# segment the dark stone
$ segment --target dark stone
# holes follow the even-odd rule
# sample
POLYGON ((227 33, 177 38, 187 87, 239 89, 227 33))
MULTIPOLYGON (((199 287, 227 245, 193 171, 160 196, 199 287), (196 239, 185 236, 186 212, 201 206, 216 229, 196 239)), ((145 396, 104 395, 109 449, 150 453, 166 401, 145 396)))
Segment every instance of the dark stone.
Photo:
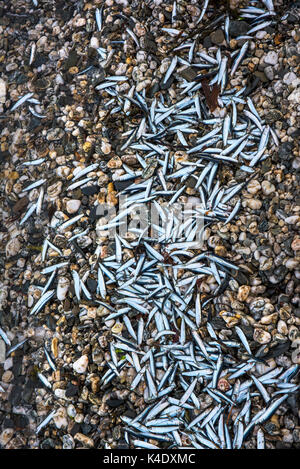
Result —
POLYGON ((15 425, 12 419, 8 418, 5 418, 2 423, 3 429, 10 428, 15 428, 15 425))
POLYGON ((13 360, 13 364, 12 371, 14 375, 14 376, 18 376, 21 374, 22 366, 23 356, 21 355, 17 355, 17 353, 13 360))
POLYGON ((295 316, 297 316, 299 319, 300 315, 300 308, 295 308, 294 312, 295 316))
POLYGON ((265 431, 269 434, 272 435, 276 435, 278 433, 277 426, 273 423, 269 421, 264 425, 264 427, 265 431))
POLYGON ((116 181, 114 182, 114 186, 116 191, 121 191, 125 189, 130 186, 133 182, 132 178, 124 181, 116 181))
POLYGON ((42 449, 54 449, 55 447, 55 441, 50 438, 47 438, 47 439, 41 442, 40 447, 42 449))
POLYGON ((61 94, 58 98, 57 103, 58 101, 59 106, 63 107, 67 105, 71 105, 73 102, 73 97, 71 96, 61 94))
POLYGON ((0 163, 4 161, 10 157, 10 155, 9 151, 0 151, 0 163))
POLYGON ((19 405, 22 403, 22 387, 18 386, 13 386, 13 387, 10 394, 9 395, 8 399, 10 403, 14 406, 19 405))
POLYGON ((217 316, 216 316, 211 319, 211 323, 214 329, 216 330, 220 330, 225 328, 226 327, 226 323, 225 322, 221 317, 217 316))
POLYGON ((175 78, 174 74, 172 74, 167 81, 167 82, 164 83, 164 77, 161 79, 160 84, 160 89, 162 90, 166 90, 170 88, 175 78))
POLYGON ((38 52, 37 52, 35 56, 34 62, 32 63, 32 67, 37 68, 44 64, 46 64, 49 60, 48 56, 45 55, 38 52))
POLYGON ((15 428, 20 430, 26 428, 28 426, 29 422, 29 420, 27 416, 23 415, 16 415, 15 420, 15 428))
POLYGON ((160 89, 159 83, 157 82, 155 82, 152 87, 149 88, 148 94, 150 98, 154 97, 154 96, 160 89))
POLYGON ((32 117, 30 120, 28 127, 28 131, 31 132, 32 132, 37 129, 37 128, 41 126, 41 119, 36 117, 32 117))
POLYGON ((247 22, 243 21, 237 21, 233 20, 235 21, 231 21, 229 27, 229 33, 231 37, 235 38, 242 35, 245 35, 250 28, 249 24, 247 22))
POLYGON ((94 293, 95 291, 96 293, 98 283, 97 282, 97 281, 89 277, 87 280, 87 284, 88 290, 94 293))
POLYGON ((84 435, 88 435, 90 432, 92 428, 92 426, 88 424, 83 424, 85 423, 81 424, 81 431, 84 435))
POLYGON ((293 138, 299 138, 300 136, 300 129, 298 129, 294 131, 291 135, 293 138))
POLYGON ((156 44, 154 36, 150 33, 148 31, 145 36, 144 43, 144 47, 147 52, 155 54, 157 51, 157 44, 156 44))
POLYGON ((75 50, 71 50, 68 57, 65 61, 62 68, 65 72, 66 71, 70 68, 76 66, 80 58, 80 57, 75 50))
POLYGON ((262 71, 258 71, 258 70, 254 72, 254 76, 258 78, 261 82, 265 83, 269 81, 264 72, 262 71))
POLYGON ((73 385, 72 383, 68 383, 67 387, 66 388, 66 394, 65 392, 66 397, 73 397, 78 395, 79 390, 78 386, 73 385))
POLYGON ((16 80, 16 84, 23 84, 27 82, 28 81, 28 77, 22 73, 18 73, 15 80, 16 80))
POLYGON ((287 16, 287 21, 289 24, 293 24, 298 22, 299 20, 300 19, 296 17, 298 16, 291 14, 293 13, 289 13, 288 18, 287 16))
POLYGON ((276 449, 290 449, 291 447, 291 443, 281 441, 277 441, 276 444, 276 449))
POLYGON ((211 47, 212 47, 212 42, 210 36, 206 36, 203 41, 203 47, 207 49, 211 47))
POLYGON ((74 423, 74 424, 71 430, 70 429, 70 433, 73 437, 76 433, 80 432, 81 425, 77 423, 74 423))
POLYGON ((133 409, 129 409, 124 413, 124 417, 125 416, 132 419, 136 417, 137 414, 136 413, 133 409))
POLYGON ((99 189, 99 187, 94 185, 93 186, 89 186, 81 188, 82 193, 88 196, 93 195, 97 193, 98 193, 99 189))
MULTIPOLYGON (((37 380, 33 381, 32 380, 28 380, 23 390, 23 399, 25 403, 30 403, 32 396, 34 390, 35 384, 38 385, 38 384, 37 380)), ((39 386, 35 386, 37 387, 39 386)))
POLYGON ((195 178, 191 177, 189 177, 186 181, 186 186, 190 188, 194 188, 196 184, 196 182, 197 182, 195 178))
POLYGON ((106 404, 110 407, 115 408, 123 404, 126 401, 119 399, 108 399, 106 402, 106 404))
POLYGON ((293 151, 293 144, 290 142, 285 142, 281 144, 278 149, 278 154, 280 158, 284 160, 288 160, 293 158, 292 149, 293 151))
POLYGON ((22 386, 25 382, 26 377, 24 376, 17 376, 16 378, 15 376, 14 383, 16 385, 22 386))
POLYGON ((190 82, 194 80, 197 75, 197 73, 193 67, 187 67, 187 68, 183 70, 179 73, 181 77, 182 77, 186 80, 190 82))
POLYGON ((260 232, 264 232, 268 230, 268 222, 267 220, 263 220, 258 226, 259 233, 260 232))
POLYGON ((277 109, 273 109, 266 114, 265 119, 268 124, 269 124, 273 123, 277 121, 281 121, 284 117, 282 113, 277 109))
POLYGON ((97 206, 93 206, 91 210, 90 211, 89 218, 90 222, 94 222, 97 218, 100 218, 97 215, 97 206))
POLYGON ((247 339, 252 340, 253 336, 253 327, 248 325, 239 325, 239 326, 244 333, 247 339))
POLYGON ((220 29, 219 29, 210 34, 210 38, 212 43, 216 45, 220 45, 224 40, 225 39, 223 31, 220 29))

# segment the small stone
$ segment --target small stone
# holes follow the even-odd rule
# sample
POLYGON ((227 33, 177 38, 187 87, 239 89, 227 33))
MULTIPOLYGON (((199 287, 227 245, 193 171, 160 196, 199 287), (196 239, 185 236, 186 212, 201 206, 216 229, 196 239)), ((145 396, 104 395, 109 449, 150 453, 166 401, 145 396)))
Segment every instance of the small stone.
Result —
POLYGON ((122 160, 117 156, 115 156, 109 160, 107 164, 107 167, 110 169, 114 169, 123 167, 122 166, 122 160))
POLYGON ((4 447, 10 441, 13 436, 15 430, 12 428, 6 428, 5 431, 4 429, 0 435, 0 445, 4 447))
POLYGON ((220 29, 219 29, 210 34, 210 38, 213 44, 219 45, 223 43, 224 39, 225 39, 223 31, 220 29))
POLYGON ((85 373, 86 370, 88 365, 88 356, 86 355, 82 355, 78 360, 74 362, 73 367, 74 371, 78 373, 85 373))
POLYGON ((6 82, 2 79, 0 79, 0 103, 5 103, 6 97, 6 82))
POLYGON ((262 329, 256 328, 254 331, 253 336, 253 340, 261 344, 266 344, 270 342, 271 340, 271 335, 269 332, 265 331, 262 329))
POLYGON ((239 302, 240 301, 244 302, 247 298, 250 292, 251 288, 252 287, 245 285, 243 285, 239 287, 237 298, 239 302))
POLYGON ((87 141, 83 144, 83 148, 82 146, 84 152, 88 153, 91 150, 92 146, 91 142, 87 141))
POLYGON ((291 247, 293 251, 295 251, 300 250, 300 240, 299 236, 298 238, 296 237, 291 244, 291 247))
POLYGON ((69 279, 66 277, 59 277, 57 287, 57 299, 61 301, 63 301, 66 297, 69 289, 70 283, 69 279))
POLYGON ((18 238, 13 238, 7 243, 6 248, 6 256, 9 257, 7 258, 12 257, 18 254, 21 248, 21 244, 18 238))
POLYGON ((288 96, 288 100, 296 104, 300 104, 300 87, 298 88, 297 88, 288 96))
POLYGON ((90 41, 90 47, 96 49, 98 49, 100 45, 99 40, 97 37, 93 36, 90 41))
POLYGON ((57 181, 52 185, 48 187, 47 192, 48 195, 50 199, 55 199, 61 192, 63 184, 62 181, 57 181))
POLYGON ((101 151, 106 155, 110 153, 111 151, 111 146, 108 142, 102 141, 101 147, 101 151))
POLYGON ((241 35, 245 35, 249 29, 249 25, 247 22, 243 21, 233 20, 234 21, 230 21, 229 28, 229 33, 233 38, 237 37, 241 35))
POLYGON ((62 436, 63 444, 63 449, 74 449, 75 445, 75 443, 73 438, 70 434, 66 434, 62 436))
POLYGON ((277 325, 277 329, 280 334, 286 335, 288 334, 288 330, 287 325, 284 320, 279 320, 277 325))
POLYGON ((259 210, 261 208, 262 204, 262 202, 260 200, 256 199, 249 199, 247 202, 249 208, 251 208, 253 210, 259 210))
POLYGON ((120 334, 122 332, 123 326, 121 323, 116 323, 111 330, 112 330, 112 333, 116 334, 120 334))
POLYGON ((53 418, 56 428, 61 429, 59 428, 66 427, 67 427, 68 424, 67 415, 65 408, 62 407, 58 409, 57 412, 53 418))
POLYGON ((73 404, 69 404, 67 408, 67 414, 70 418, 74 418, 76 414, 76 410, 74 405, 73 404))
POLYGON ((275 51, 271 51, 264 57, 264 61, 266 64, 275 65, 278 63, 278 55, 275 51))
POLYGON ((275 191, 275 186, 268 181, 263 181, 262 184, 262 189, 264 194, 267 195, 268 195, 275 191))
POLYGON ((5 362, 6 354, 6 348, 5 343, 1 338, 0 340, 0 363, 4 363, 5 362))
POLYGON ((76 433, 74 437, 75 440, 77 440, 85 446, 91 448, 95 445, 94 444, 93 440, 82 433, 76 433))
POLYGON ((255 194, 260 191, 261 187, 260 182, 255 179, 254 179, 250 181, 247 186, 247 191, 252 194, 255 194))
POLYGON ((66 209, 69 214, 72 214, 77 212, 78 211, 81 204, 81 201, 77 199, 71 199, 73 200, 68 200, 66 203, 66 209))
POLYGON ((298 80, 296 74, 293 72, 289 72, 285 74, 283 78, 283 82, 287 85, 291 85, 291 84, 295 83, 296 80, 298 80))
POLYGON ((272 66, 268 66, 264 68, 264 71, 265 75, 268 79, 268 80, 272 81, 274 78, 274 70, 272 66))
POLYGON ((3 382, 7 383, 11 382, 14 376, 12 372, 13 371, 8 370, 4 372, 1 379, 3 382))

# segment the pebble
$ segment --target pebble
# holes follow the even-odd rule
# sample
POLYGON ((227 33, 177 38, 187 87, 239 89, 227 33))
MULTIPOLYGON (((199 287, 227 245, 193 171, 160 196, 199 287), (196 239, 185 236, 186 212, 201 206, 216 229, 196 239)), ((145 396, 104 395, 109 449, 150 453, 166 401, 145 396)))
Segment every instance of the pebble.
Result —
POLYGON ((1 444, 4 448, 7 444, 12 438, 14 434, 15 430, 12 428, 6 428, 5 431, 4 429, 0 435, 0 446, 1 444))
POLYGON ((6 354, 6 346, 4 341, 0 338, 0 363, 4 363, 5 362, 6 354))
POLYGON ((84 445, 86 447, 90 448, 94 447, 94 443, 93 440, 82 433, 77 433, 74 435, 74 439, 78 441, 84 445))
POLYGON ((264 68, 264 71, 265 75, 268 79, 268 80, 272 81, 274 78, 274 70, 273 66, 268 66, 264 68))
POLYGON ((300 104, 300 87, 298 87, 288 96, 288 100, 296 104, 300 104))
POLYGON ((82 355, 80 358, 73 363, 73 367, 74 371, 81 374, 86 372, 86 371, 88 364, 88 356, 86 355, 82 355))
POLYGON ((260 191, 261 187, 261 185, 259 181, 255 179, 253 179, 248 183, 247 187, 247 191, 252 194, 255 194, 260 191))
POLYGON ((266 344, 270 342, 272 337, 270 333, 262 329, 256 328, 254 330, 253 336, 253 340, 261 344, 266 344))
POLYGON ((73 214, 77 212, 79 209, 81 205, 81 201, 77 199, 71 199, 73 200, 68 200, 66 203, 66 209, 69 214, 73 214))
POLYGON ((256 199, 249 199, 248 201, 247 199, 247 204, 250 209, 255 210, 259 210, 262 206, 262 202, 260 200, 256 199))
POLYGON ((21 244, 18 238, 13 238, 7 243, 6 248, 6 257, 8 258, 17 255, 21 248, 21 244))
POLYGON ((271 183, 268 181, 263 181, 262 184, 262 189, 264 194, 267 195, 271 194, 272 193, 275 191, 275 186, 271 183))
POLYGON ((68 423, 66 410, 64 407, 60 407, 53 418, 56 428, 60 429, 64 427, 67 427, 68 423))
POLYGON ((296 74, 293 72, 289 72, 285 74, 283 78, 283 82, 287 85, 291 85, 295 83, 296 83, 297 79, 298 81, 296 74))
POLYGON ((69 289, 70 283, 69 279, 65 277, 59 277, 57 287, 57 298, 59 301, 63 301, 66 297, 69 289))
POLYGON ((251 287, 247 285, 243 285, 239 287, 238 293, 237 297, 238 301, 242 301, 243 302, 247 299, 251 289, 251 287))
POLYGON ((264 62, 267 64, 273 65, 273 66, 277 64, 278 62, 278 54, 274 51, 270 51, 264 58, 264 62))
POLYGON ((300 250, 300 238, 298 237, 296 237, 291 244, 291 246, 292 250, 296 251, 300 250))
POLYGON ((220 29, 219 29, 210 34, 210 38, 212 43, 218 45, 222 44, 225 38, 224 35, 223 31, 220 29))
POLYGON ((5 103, 6 97, 6 89, 7 91, 6 82, 3 80, 5 79, 0 78, 0 103, 5 103))
POLYGON ((13 371, 8 370, 4 372, 1 379, 3 382, 7 383, 11 382, 14 376, 12 372, 13 371))
POLYGON ((63 449, 74 449, 75 447, 75 443, 73 438, 70 434, 66 434, 62 436, 63 445, 63 449))

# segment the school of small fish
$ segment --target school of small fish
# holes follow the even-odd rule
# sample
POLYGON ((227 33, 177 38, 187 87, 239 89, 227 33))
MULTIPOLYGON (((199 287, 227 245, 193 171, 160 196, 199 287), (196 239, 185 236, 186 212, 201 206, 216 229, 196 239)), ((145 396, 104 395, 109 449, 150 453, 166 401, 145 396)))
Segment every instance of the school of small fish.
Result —
MULTIPOLYGON (((126 197, 126 205, 115 217, 96 223, 101 236, 113 229, 118 230, 126 217, 140 220, 149 203, 156 208, 161 224, 150 226, 146 217, 142 218, 145 226, 129 229, 131 237, 114 234, 115 254, 100 258, 101 244, 97 247, 87 272, 82 279, 63 256, 61 250, 47 238, 42 249, 43 272, 50 277, 29 314, 38 314, 52 298, 64 299, 72 283, 77 301, 89 300, 108 309, 110 314, 104 320, 117 320, 109 347, 111 358, 101 378, 103 387, 118 377, 121 370, 133 367, 136 373, 131 385, 131 391, 142 390, 146 408, 134 418, 122 417, 126 442, 136 448, 240 449, 256 426, 258 450, 265 448, 264 433, 261 427, 299 386, 292 381, 300 368, 297 364, 285 371, 279 367, 260 375, 258 364, 263 363, 264 345, 254 354, 242 329, 235 325, 233 339, 225 340, 213 326, 211 306, 240 268, 212 251, 201 251, 199 247, 205 228, 217 220, 228 224, 237 216, 241 207, 240 193, 257 174, 255 167, 268 156, 269 149, 279 144, 276 133, 259 115, 245 87, 238 89, 230 83, 238 68, 250 52, 250 42, 257 32, 278 21, 272 0, 252 1, 239 12, 252 25, 247 34, 236 39, 244 42, 241 48, 229 53, 217 48, 213 56, 197 51, 197 38, 185 39, 186 33, 182 34, 161 83, 161 90, 152 98, 147 97, 145 89, 137 93, 134 84, 126 95, 118 91, 118 85, 127 80, 126 76, 108 76, 96 88, 99 93, 106 92, 112 97, 105 106, 112 114, 119 113, 128 118, 128 129, 122 136, 125 141, 120 151, 135 150, 141 169, 134 171, 123 163, 125 174, 119 179, 126 183, 119 195, 126 197), (218 175, 224 165, 234 166, 248 175, 246 182, 223 185, 218 175), (198 192, 191 206, 187 203, 183 208, 184 224, 175 210, 189 186, 198 192), (215 288, 214 295, 202 295, 198 287, 202 279, 208 276, 214 277, 215 288), (179 93, 175 104, 169 104, 168 82, 178 80, 179 93), (85 281, 95 271, 99 281, 96 296, 89 291, 85 281), (199 71, 191 81, 181 77, 178 71, 190 66, 199 71), (49 248, 56 251, 59 262, 53 264, 47 253, 49 248), (210 395, 211 404, 201 411, 201 398, 210 395), (139 112, 139 121, 130 122, 132 108, 139 112), (70 277, 57 275, 61 267, 69 269, 70 277), (166 136, 174 136, 174 145, 166 144, 166 136), (257 412, 257 397, 263 401, 263 407, 257 412), (214 112, 217 107, 222 110, 217 117, 214 112)), ((71 218, 55 216, 51 223, 52 232, 62 234, 76 225, 74 233, 68 240, 70 245, 89 231, 79 228, 84 212, 71 218)), ((42 179, 24 188, 24 192, 39 187, 40 197, 29 208, 20 223, 24 224, 32 216, 41 212, 46 180, 42 179)), ((76 172, 67 191, 84 186, 91 181, 98 162, 76 172)), ((230 41, 230 16, 221 15, 214 23, 225 32, 226 43, 230 41)), ((13 105, 10 112, 27 103, 35 103, 29 92, 13 105)), ((96 10, 97 27, 100 32, 105 21, 102 8, 96 10)), ((100 46, 98 53, 102 61, 108 61, 113 53, 100 46)), ((210 1, 204 0, 198 23, 205 17, 210 1)), ((46 357, 52 370, 57 369, 50 353, 45 347, 46 357)), ((126 31, 139 49, 139 38, 127 27, 126 31)), ((56 412, 52 412, 39 426, 37 432, 50 422, 56 412)), ((163 28, 171 36, 180 35, 177 29, 163 28)), ((39 377, 46 386, 51 388, 49 381, 40 372, 39 377)), ((6 333, 0 329, 1 338, 10 346, 6 333)), ((176 1, 173 2, 172 19, 176 17, 176 1)), ((23 164, 40 164, 40 160, 23 164)), ((235 315, 225 307, 224 313, 235 315)))

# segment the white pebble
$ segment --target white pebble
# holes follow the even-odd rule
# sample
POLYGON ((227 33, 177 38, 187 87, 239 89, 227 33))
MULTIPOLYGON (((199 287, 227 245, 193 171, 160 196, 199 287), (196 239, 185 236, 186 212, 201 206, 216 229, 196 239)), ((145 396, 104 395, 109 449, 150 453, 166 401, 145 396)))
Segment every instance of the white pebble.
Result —
POLYGON ((86 355, 82 355, 75 363, 74 361, 73 367, 74 371, 78 373, 85 373, 86 370, 88 365, 88 356, 86 355))
POLYGON ((274 51, 270 51, 264 58, 264 62, 267 64, 274 65, 276 65, 278 61, 278 54, 274 51))

